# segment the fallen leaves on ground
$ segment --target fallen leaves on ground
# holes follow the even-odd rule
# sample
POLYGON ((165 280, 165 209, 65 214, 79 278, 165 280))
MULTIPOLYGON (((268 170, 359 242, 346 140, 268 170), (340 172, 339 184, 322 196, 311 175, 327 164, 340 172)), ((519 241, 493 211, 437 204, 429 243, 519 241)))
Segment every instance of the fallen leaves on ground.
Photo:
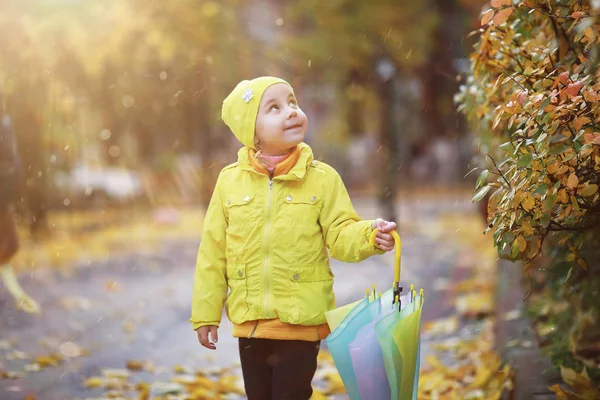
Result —
POLYGON ((492 315, 495 308, 496 254, 491 237, 482 235, 483 223, 475 216, 458 215, 444 218, 436 229, 428 230, 441 237, 450 231, 457 233, 452 238, 462 253, 458 255, 454 268, 468 269, 472 275, 460 282, 446 285, 445 290, 451 290, 450 295, 454 298, 455 314, 439 320, 427 321, 423 325, 424 346, 428 346, 434 352, 425 357, 425 364, 420 373, 418 398, 423 400, 486 399, 499 399, 504 391, 511 391, 513 373, 508 365, 502 365, 500 358, 493 349, 494 337, 494 319, 492 315))
MULTIPOLYGON (((67 269, 81 262, 88 262, 99 259, 105 259, 112 254, 137 249, 153 249, 163 241, 171 239, 199 238, 201 233, 204 210, 200 208, 187 208, 176 210, 172 209, 169 213, 175 216, 167 220, 161 217, 161 210, 102 210, 59 212, 48 213, 48 234, 35 240, 30 237, 24 229, 20 229, 21 250, 11 262, 20 271, 26 271, 49 267, 67 269)), ((115 290, 113 282, 107 282, 106 290, 115 290)))
POLYGON ((223 368, 210 370, 202 369, 194 369, 190 367, 177 365, 173 369, 174 375, 167 381, 158 380, 151 382, 139 381, 135 373, 142 371, 151 372, 155 369, 146 367, 152 363, 136 360, 131 360, 126 363, 127 369, 101 369, 101 376, 91 377, 85 380, 82 384, 88 389, 101 389, 105 390, 104 396, 112 398, 132 398, 133 392, 137 393, 137 399, 149 399, 158 397, 173 396, 168 398, 193 400, 216 399, 224 399, 234 396, 244 396, 244 391, 240 385, 241 379, 230 369, 223 368))

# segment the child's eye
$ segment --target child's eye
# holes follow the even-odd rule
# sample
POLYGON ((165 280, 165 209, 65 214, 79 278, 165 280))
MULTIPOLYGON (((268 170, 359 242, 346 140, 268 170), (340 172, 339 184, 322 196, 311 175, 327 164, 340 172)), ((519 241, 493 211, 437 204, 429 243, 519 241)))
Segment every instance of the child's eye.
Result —
POLYGON ((296 101, 295 100, 291 100, 289 104, 291 104, 289 105, 295 108, 298 106, 296 101))
POLYGON ((272 105, 270 109, 270 111, 275 110, 279 110, 279 106, 275 105, 272 105))

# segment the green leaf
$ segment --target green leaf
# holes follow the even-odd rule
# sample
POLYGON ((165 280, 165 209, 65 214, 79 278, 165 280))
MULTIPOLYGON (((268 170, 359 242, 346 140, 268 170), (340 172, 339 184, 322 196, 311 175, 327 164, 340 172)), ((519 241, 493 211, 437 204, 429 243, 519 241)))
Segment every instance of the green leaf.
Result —
POLYGON ((536 141, 538 142, 536 143, 541 143, 542 141, 546 139, 547 135, 545 132, 543 133, 538 137, 536 141))
POLYGON ((554 146, 550 149, 549 154, 552 155, 556 155, 564 153, 566 150, 570 148, 571 147, 563 144, 562 145, 554 146))
POLYGON ((512 243, 513 242, 515 237, 513 232, 511 231, 506 231, 502 236, 503 241, 508 244, 512 243))
POLYGON ((528 167, 530 166, 533 159, 533 158, 532 154, 525 154, 518 159, 517 163, 517 167, 521 168, 528 167))
POLYGON ((491 186, 485 186, 481 188, 475 193, 475 194, 472 199, 472 202, 476 202, 482 200, 490 189, 491 189, 491 186))
POLYGON ((556 134, 551 137, 550 142, 554 144, 562 141, 568 138, 564 135, 560 134, 556 134))
POLYGON ((547 193, 548 189, 548 185, 544 184, 542 184, 537 187, 537 189, 532 193, 537 194, 543 194, 547 193))
POLYGON ((518 243, 513 243, 511 251, 511 255, 510 253, 512 259, 516 259, 520 252, 520 250, 517 244, 518 243))
POLYGON ((565 283, 567 283, 571 277, 573 272, 573 268, 571 268, 573 267, 569 268, 569 270, 565 280, 565 283))
POLYGON ((571 196, 571 204, 574 210, 575 210, 579 211, 580 209, 579 205, 575 196, 571 196))
POLYGON ((486 182, 489 175, 489 170, 485 169, 480 174, 476 182, 476 189, 478 189, 486 182))
POLYGON ((550 194, 552 195, 548 195, 545 202, 545 208, 549 210, 551 210, 554 206, 556 202, 556 194, 550 194))
POLYGON ((506 142, 499 145, 499 149, 500 148, 504 150, 508 150, 508 148, 512 146, 511 142, 506 142))
POLYGON ((551 218, 550 214, 548 213, 544 213, 540 219, 540 220, 542 227, 547 228, 549 225, 551 218))
POLYGON ((596 184, 591 184, 581 190, 578 194, 583 197, 586 197, 591 196, 597 193, 598 191, 598 185, 596 184))
POLYGON ((544 99, 540 106, 540 109, 543 110, 550 104, 551 98, 549 95, 546 99, 544 99))
POLYGON ((553 192, 556 193, 561 185, 562 182, 559 179, 553 186, 553 192))

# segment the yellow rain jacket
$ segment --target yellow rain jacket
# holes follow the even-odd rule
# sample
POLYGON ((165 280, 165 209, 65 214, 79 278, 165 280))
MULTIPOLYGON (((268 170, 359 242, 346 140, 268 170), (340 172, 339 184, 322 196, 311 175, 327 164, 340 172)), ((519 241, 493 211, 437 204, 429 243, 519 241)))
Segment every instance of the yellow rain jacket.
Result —
POLYGON ((326 321, 324 313, 334 308, 333 275, 329 265, 328 248, 332 257, 344 262, 358 262, 370 256, 385 252, 368 244, 372 221, 361 221, 353 207, 345 187, 338 173, 326 163, 314 161, 312 151, 308 145, 301 142, 299 159, 288 173, 270 178, 253 167, 246 147, 238 152, 238 162, 224 168, 220 174, 206 214, 195 274, 191 321, 194 329, 208 325, 219 325, 224 304, 229 319, 236 325, 259 320, 278 320, 286 324, 309 326, 323 325, 326 321))

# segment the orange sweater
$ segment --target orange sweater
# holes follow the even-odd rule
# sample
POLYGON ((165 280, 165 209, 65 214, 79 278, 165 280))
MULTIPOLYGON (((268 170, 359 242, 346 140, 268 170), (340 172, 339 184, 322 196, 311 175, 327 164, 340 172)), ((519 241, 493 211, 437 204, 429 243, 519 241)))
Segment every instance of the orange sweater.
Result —
MULTIPOLYGON (((329 335, 330 331, 328 324, 313 326, 292 325, 282 322, 278 319, 270 319, 266 320, 249 321, 241 324, 234 324, 233 335, 235 337, 257 338, 283 340, 297 340, 312 341, 323 340, 329 335)), ((255 152, 253 149, 249 149, 249 157, 255 170, 269 176, 276 176, 288 173, 298 160, 301 152, 297 146, 293 150, 284 157, 278 156, 265 156, 255 152)))

